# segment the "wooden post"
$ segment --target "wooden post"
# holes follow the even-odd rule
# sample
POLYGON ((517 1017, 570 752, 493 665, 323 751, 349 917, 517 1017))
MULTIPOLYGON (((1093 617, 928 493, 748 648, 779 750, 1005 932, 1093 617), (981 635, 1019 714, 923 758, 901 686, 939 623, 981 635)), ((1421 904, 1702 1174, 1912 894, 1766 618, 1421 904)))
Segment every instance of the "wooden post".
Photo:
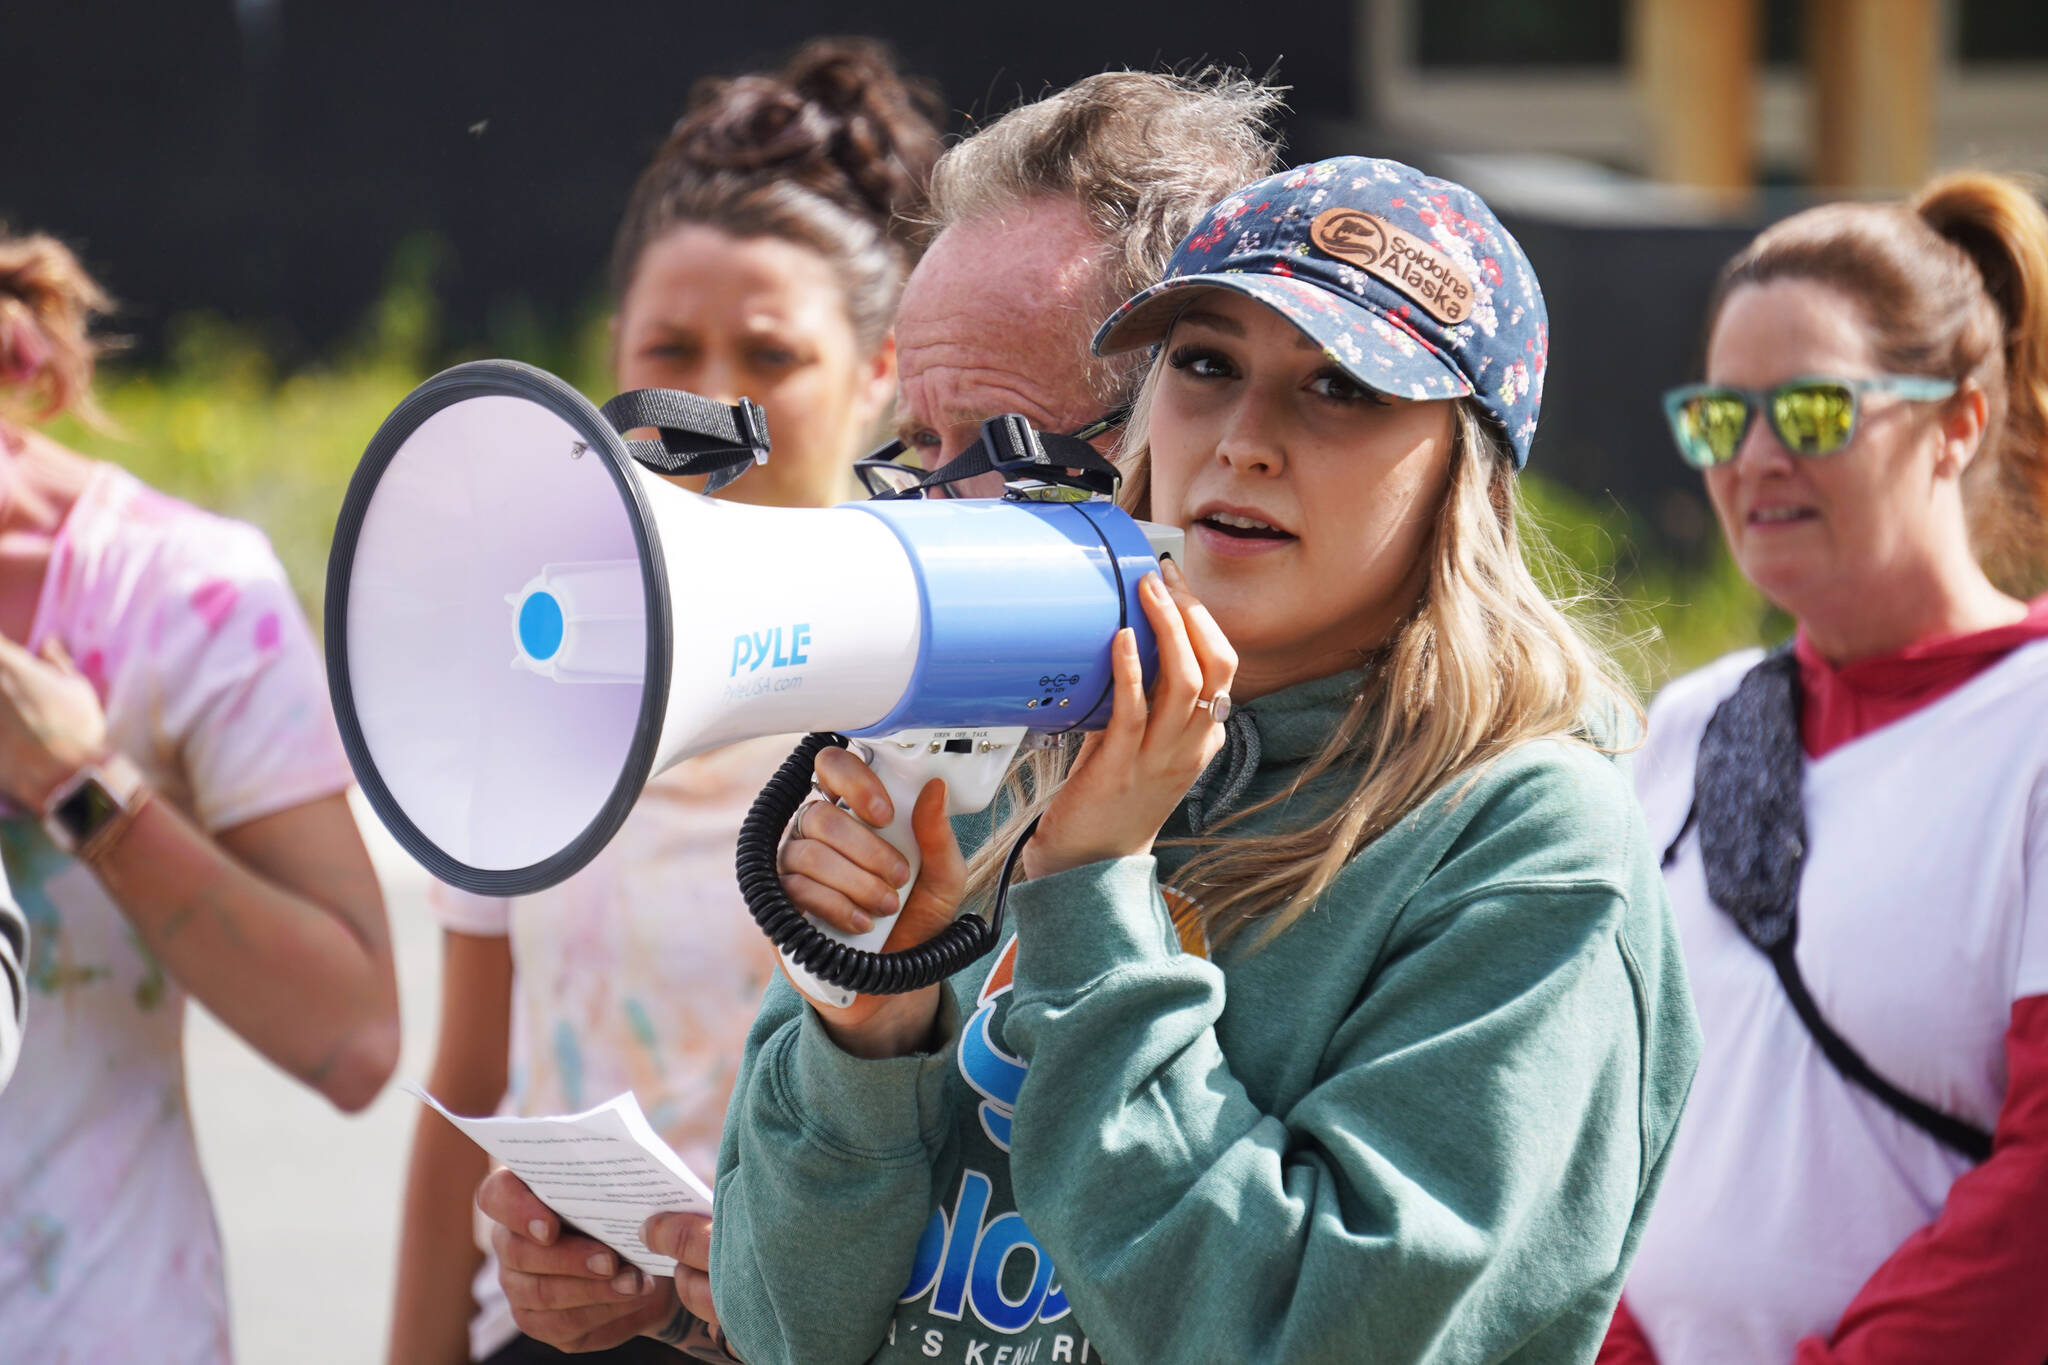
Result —
POLYGON ((1806 0, 1808 67, 1813 96, 1814 185, 1830 190, 1899 191, 1912 187, 1928 175, 1933 157, 1936 82, 1941 63, 1940 0, 1806 0))
POLYGON ((1758 42, 1757 0, 1633 0, 1631 41, 1635 83, 1647 118, 1650 176, 1661 181, 1733 193, 1752 188, 1758 42))

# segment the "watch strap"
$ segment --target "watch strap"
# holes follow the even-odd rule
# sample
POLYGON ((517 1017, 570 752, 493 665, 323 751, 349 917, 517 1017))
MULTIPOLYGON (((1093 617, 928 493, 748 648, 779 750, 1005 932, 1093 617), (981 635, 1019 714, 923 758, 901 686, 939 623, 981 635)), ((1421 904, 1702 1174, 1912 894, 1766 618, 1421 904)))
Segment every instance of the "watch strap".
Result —
POLYGON ((84 766, 58 786, 44 804, 43 828, 57 847, 81 861, 91 863, 118 840, 149 798, 150 790, 135 765, 117 753, 84 766))

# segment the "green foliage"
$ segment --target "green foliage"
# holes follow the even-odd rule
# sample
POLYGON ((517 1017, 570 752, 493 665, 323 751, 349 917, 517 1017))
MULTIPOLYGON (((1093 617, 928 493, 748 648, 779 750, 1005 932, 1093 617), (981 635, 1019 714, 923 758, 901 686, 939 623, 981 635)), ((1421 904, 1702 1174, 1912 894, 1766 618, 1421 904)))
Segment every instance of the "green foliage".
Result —
MULTIPOLYGON (((487 354, 509 356, 554 369, 596 398, 609 395, 609 336, 603 316, 595 310, 576 327, 550 327, 528 309, 509 304, 492 319, 488 346, 451 355, 440 348, 433 278, 440 253, 432 239, 416 239, 398 251, 386 291, 359 335, 326 362, 280 374, 261 331, 210 315, 189 316, 173 329, 164 360, 149 369, 109 365, 100 376, 99 397, 120 430, 98 433, 67 420, 52 435, 84 452, 123 465, 155 488, 265 529, 318 628, 329 544, 344 489, 366 445, 385 417, 414 386, 441 366, 487 354)), ((1577 612, 1618 654, 1646 693, 1671 676, 1735 647, 1782 635, 1788 628, 1746 584, 1720 547, 1705 567, 1687 568, 1659 552, 1622 507, 1596 502, 1537 476, 1524 476, 1527 538, 1538 577, 1555 596, 1575 601, 1577 612)))
POLYGON ((253 522, 266 530, 314 620, 318 621, 326 554, 343 489, 372 432, 424 373, 395 355, 376 355, 282 377, 272 372, 267 354, 256 337, 209 317, 182 325, 166 364, 150 372, 110 374, 100 384, 102 403, 121 430, 111 435, 70 428, 53 433, 74 448, 125 466, 150 485, 231 517, 253 522))
POLYGON ((381 422, 414 386, 444 365, 487 354, 512 356, 552 368, 601 398, 607 395, 607 335, 602 316, 571 330, 569 341, 544 348, 530 310, 509 310, 488 346, 470 353, 442 354, 433 279, 442 248, 424 236, 400 245, 383 295, 360 332, 328 361, 283 375, 272 361, 273 348, 260 329, 204 313, 182 318, 172 326, 162 362, 144 370, 113 363, 102 367, 96 391, 118 430, 100 433, 68 419, 55 425, 51 435, 80 451, 122 465, 159 490, 264 528, 318 629, 329 545, 347 480, 381 422))
POLYGON ((1740 573, 1717 535, 1704 565, 1687 565, 1661 549, 1655 537, 1642 532, 1639 521, 1616 502, 1601 503, 1538 475, 1523 475, 1523 542, 1533 571, 1551 597, 1572 604, 1576 616, 1614 653, 1646 697, 1664 682, 1732 650, 1789 635, 1792 622, 1761 597, 1740 573))

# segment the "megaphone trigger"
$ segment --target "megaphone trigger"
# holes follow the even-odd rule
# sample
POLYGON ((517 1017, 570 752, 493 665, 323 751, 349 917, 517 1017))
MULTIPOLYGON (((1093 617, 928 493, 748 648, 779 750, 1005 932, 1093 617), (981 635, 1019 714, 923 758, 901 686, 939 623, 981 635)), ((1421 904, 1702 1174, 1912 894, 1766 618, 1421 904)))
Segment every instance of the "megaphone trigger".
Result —
MULTIPOLYGON (((892 805, 892 821, 877 832, 904 856, 910 871, 896 890, 899 902, 905 905, 922 869, 922 857, 911 823, 913 806, 933 778, 944 779, 947 816, 967 814, 987 808, 1018 754, 1026 732, 1021 726, 990 729, 910 731, 850 745, 865 759, 881 781, 892 805)), ((812 979, 784 950, 784 961, 798 987, 826 1003, 849 1005, 856 991, 812 979)), ((885 921, 866 934, 845 940, 854 947, 874 952, 884 944, 893 925, 885 921)), ((960 969, 962 962, 940 972, 943 977, 960 969)), ((838 935, 826 926, 817 926, 828 934, 838 935)))
POLYGON ((858 935, 847 934, 799 914, 783 892, 776 857, 783 831, 809 793, 816 755, 827 747, 850 747, 871 765, 890 799, 893 819, 876 831, 904 856, 910 871, 896 891, 904 904, 921 870, 921 852, 911 827, 913 804, 934 777, 946 782, 946 814, 956 816, 986 809, 1022 747, 1027 732, 1022 726, 906 731, 866 741, 849 741, 842 735, 812 735, 805 740, 759 796, 742 827, 736 861, 742 893, 757 923, 776 945, 791 981, 820 1003, 845 1007, 860 993, 894 994, 919 989, 950 976, 993 947, 999 922, 968 914, 930 943, 885 954, 879 951, 894 927, 893 917, 858 935))

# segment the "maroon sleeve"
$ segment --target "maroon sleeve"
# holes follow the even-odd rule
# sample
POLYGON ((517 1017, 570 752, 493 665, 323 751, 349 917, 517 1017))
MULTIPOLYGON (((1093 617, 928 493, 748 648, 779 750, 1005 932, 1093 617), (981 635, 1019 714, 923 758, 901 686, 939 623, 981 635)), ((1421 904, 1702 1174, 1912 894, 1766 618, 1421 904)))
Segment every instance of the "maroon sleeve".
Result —
POLYGON ((1976 1365, 2040 1365, 2048 1356, 2048 1138, 2048 994, 2016 1001, 2006 1039, 2008 1089, 1994 1132, 1993 1155, 1953 1184, 1940 1215, 1901 1244, 1855 1295, 1830 1340, 1809 1337, 1798 1345, 1795 1365, 1897 1365, 1934 1360, 1972 1361, 1976 1365))
POLYGON ((1629 1310, 1625 1298, 1617 1303, 1616 1312, 1595 1361, 1595 1365, 1657 1365, 1657 1358, 1647 1338, 1629 1310))

